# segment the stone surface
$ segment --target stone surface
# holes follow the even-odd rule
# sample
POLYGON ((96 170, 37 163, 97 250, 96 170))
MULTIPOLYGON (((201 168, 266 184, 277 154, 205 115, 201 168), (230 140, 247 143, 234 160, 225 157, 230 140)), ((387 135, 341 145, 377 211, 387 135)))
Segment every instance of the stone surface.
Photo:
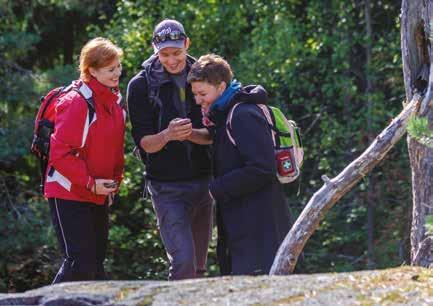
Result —
POLYGON ((161 281, 116 281, 68 283, 44 287, 18 294, 0 294, 0 305, 32 305, 55 306, 65 305, 72 306, 103 305, 204 305, 208 306, 213 305, 223 306, 236 305, 385 305, 433 305, 433 270, 416 267, 402 267, 393 269, 343 273, 282 276, 236 277, 212 278, 171 282, 161 281))

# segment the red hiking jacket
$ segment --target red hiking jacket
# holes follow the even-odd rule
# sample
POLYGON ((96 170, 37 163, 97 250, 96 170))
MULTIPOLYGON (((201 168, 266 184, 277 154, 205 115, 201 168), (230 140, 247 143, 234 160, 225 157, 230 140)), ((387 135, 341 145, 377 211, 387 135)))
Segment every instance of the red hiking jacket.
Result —
POLYGON ((121 97, 120 93, 115 93, 92 77, 89 83, 85 83, 91 91, 95 106, 95 113, 92 121, 89 125, 89 109, 83 97, 77 91, 71 91, 61 98, 56 106, 55 123, 55 132, 51 135, 49 160, 44 193, 46 198, 56 198, 104 204, 106 196, 102 195, 96 195, 91 191, 96 179, 114 179, 120 183, 123 177, 124 163, 124 137, 126 113, 120 105, 121 97))

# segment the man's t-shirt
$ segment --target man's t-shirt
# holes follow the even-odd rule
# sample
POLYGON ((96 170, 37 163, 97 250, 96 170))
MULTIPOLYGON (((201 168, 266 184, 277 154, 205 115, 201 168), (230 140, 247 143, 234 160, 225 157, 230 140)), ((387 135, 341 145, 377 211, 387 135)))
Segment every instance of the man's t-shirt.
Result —
MULTIPOLYGON (((187 112, 186 98, 187 73, 185 68, 181 73, 177 74, 172 74, 171 77, 177 87, 178 91, 174 93, 173 97, 175 106, 178 110, 182 118, 186 118, 188 111, 187 112)), ((188 158, 188 160, 191 160, 191 143, 188 141, 181 142, 186 146, 188 158)))
POLYGON ((172 74, 171 77, 174 82, 175 83, 178 90, 173 96, 174 102, 175 105, 181 115, 182 118, 185 118, 187 113, 186 98, 187 73, 186 69, 184 69, 181 73, 177 74, 172 74))

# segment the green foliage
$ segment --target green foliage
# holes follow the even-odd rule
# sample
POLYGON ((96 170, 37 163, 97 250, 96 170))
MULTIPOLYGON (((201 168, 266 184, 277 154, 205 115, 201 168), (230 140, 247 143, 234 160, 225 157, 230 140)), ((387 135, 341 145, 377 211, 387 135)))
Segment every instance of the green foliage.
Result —
POLYGON ((39 97, 55 86, 68 83, 77 76, 75 65, 63 65, 64 54, 63 50, 65 38, 80 41, 88 39, 86 32, 79 33, 79 28, 68 31, 55 22, 55 16, 60 16, 62 24, 79 24, 83 19, 74 19, 73 15, 68 14, 69 10, 81 11, 88 4, 86 12, 90 13, 95 6, 81 1, 70 2, 58 1, 0 1, 0 80, 2 84, 0 91, 0 229, 2 236, 0 243, 0 292, 23 291, 50 283, 59 265, 60 256, 56 251, 56 243, 50 224, 50 216, 47 203, 39 194, 39 174, 38 163, 29 153, 30 143, 32 138, 33 120, 39 105, 39 97))
MULTIPOLYGON (((19 0, 0 5, 0 79, 3 85, 0 89, 0 157, 1 177, 6 182, 0 190, 0 231, 8 233, 8 239, 0 239, 0 291, 29 289, 48 284, 56 269, 60 257, 56 252, 47 205, 36 193, 38 170, 36 161, 28 154, 34 115, 39 97, 53 87, 64 84, 77 77, 76 66, 80 48, 87 40, 96 36, 108 37, 123 48, 125 53, 123 61, 124 73, 121 89, 124 94, 129 78, 138 72, 140 64, 152 53, 151 38, 154 25, 164 18, 175 18, 183 23, 192 43, 190 53, 196 57, 209 52, 220 54, 229 60, 237 78, 243 83, 260 83, 268 90, 272 104, 277 105, 301 126, 306 153, 301 180, 285 187, 290 211, 294 221, 314 192, 322 186, 321 175, 334 176, 366 149, 370 142, 400 110, 404 94, 401 72, 399 21, 400 3, 388 0, 372 3, 373 20, 372 59, 370 66, 366 66, 366 44, 364 4, 358 1, 302 1, 298 0, 280 1, 241 0, 235 1, 179 1, 175 0, 71 1, 44 0, 30 1, 19 0), (366 78, 372 81, 373 89, 366 92, 366 78)), ((375 212, 374 229, 374 261, 379 268, 399 265, 407 259, 410 207, 410 171, 406 146, 402 141, 388 153, 386 160, 338 203, 325 217, 319 228, 306 245, 303 258, 297 266, 297 272, 349 271, 367 268, 367 202, 373 198, 375 212)), ((112 207, 109 252, 106 265, 112 279, 166 279, 167 259, 157 232, 155 216, 150 201, 141 199, 143 165, 131 155, 133 144, 128 130, 127 134, 125 179, 121 190, 119 203, 112 207)), ((217 275, 214 238, 209 257, 209 275, 217 275)), ((431 136, 424 124, 416 121, 409 126, 422 137, 431 136)))
POLYGON ((126 158, 125 179, 120 195, 121 199, 119 203, 112 207, 109 252, 107 263, 107 270, 114 279, 163 279, 167 277, 167 262, 164 251, 156 226, 156 219, 152 208, 151 201, 142 199, 143 181, 142 177, 143 167, 140 161, 132 154, 133 144, 131 136, 127 134, 125 153, 126 158))
POLYGON ((410 119, 410 120, 407 127, 407 130, 410 136, 415 139, 422 144, 430 148, 433 148, 433 132, 429 129, 428 124, 428 120, 424 117, 420 118, 416 117, 414 117, 410 119))
POLYGON ((428 235, 433 235, 433 215, 427 215, 426 218, 426 222, 425 227, 428 235))
POLYGON ((19 291, 49 283, 53 273, 53 265, 56 261, 55 253, 53 248, 55 239, 51 228, 46 226, 49 222, 49 213, 47 204, 38 199, 36 185, 29 176, 19 172, 7 173, 0 171, 0 231, 5 239, 0 239, 0 254, 2 254, 0 262, 0 291, 19 291), (33 184, 33 189, 26 189, 33 184))

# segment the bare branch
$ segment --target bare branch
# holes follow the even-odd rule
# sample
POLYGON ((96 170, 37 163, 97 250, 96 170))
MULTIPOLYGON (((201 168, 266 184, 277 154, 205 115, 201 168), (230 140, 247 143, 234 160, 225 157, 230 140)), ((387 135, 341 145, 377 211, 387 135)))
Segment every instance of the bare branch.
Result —
POLYGON ((429 267, 431 262, 432 262, 433 256, 433 237, 431 236, 427 236, 420 244, 420 245, 413 259, 412 260, 412 265, 418 265, 426 267, 429 267))
POLYGON ((321 117, 322 115, 321 111, 320 113, 316 114, 314 119, 307 129, 303 133, 302 132, 303 136, 307 135, 310 131, 316 124, 321 117))
POLYGON ((4 194, 5 192, 7 202, 9 207, 15 212, 19 219, 24 220, 24 222, 28 223, 27 221, 20 212, 15 206, 12 200, 12 198, 7 187, 7 185, 5 179, 2 177, 0 177, 1 181, 1 185, 3 186, 4 194))
POLYGON ((27 75, 34 79, 38 79, 41 77, 37 74, 33 73, 33 71, 26 69, 22 67, 16 63, 11 61, 6 60, 0 57, 0 64, 3 66, 9 67, 14 70, 27 75))
POLYGON ((278 251, 270 272, 271 275, 292 273, 294 269, 299 256, 307 241, 316 229, 328 210, 360 180, 366 175, 384 158, 387 153, 401 138, 405 134, 408 121, 411 116, 418 111, 421 98, 420 94, 416 94, 410 103, 406 105, 402 112, 378 135, 370 146, 365 150, 363 154, 346 167, 341 173, 331 180, 325 176, 321 178, 325 181, 324 186, 314 194, 298 218, 283 242, 278 251))

